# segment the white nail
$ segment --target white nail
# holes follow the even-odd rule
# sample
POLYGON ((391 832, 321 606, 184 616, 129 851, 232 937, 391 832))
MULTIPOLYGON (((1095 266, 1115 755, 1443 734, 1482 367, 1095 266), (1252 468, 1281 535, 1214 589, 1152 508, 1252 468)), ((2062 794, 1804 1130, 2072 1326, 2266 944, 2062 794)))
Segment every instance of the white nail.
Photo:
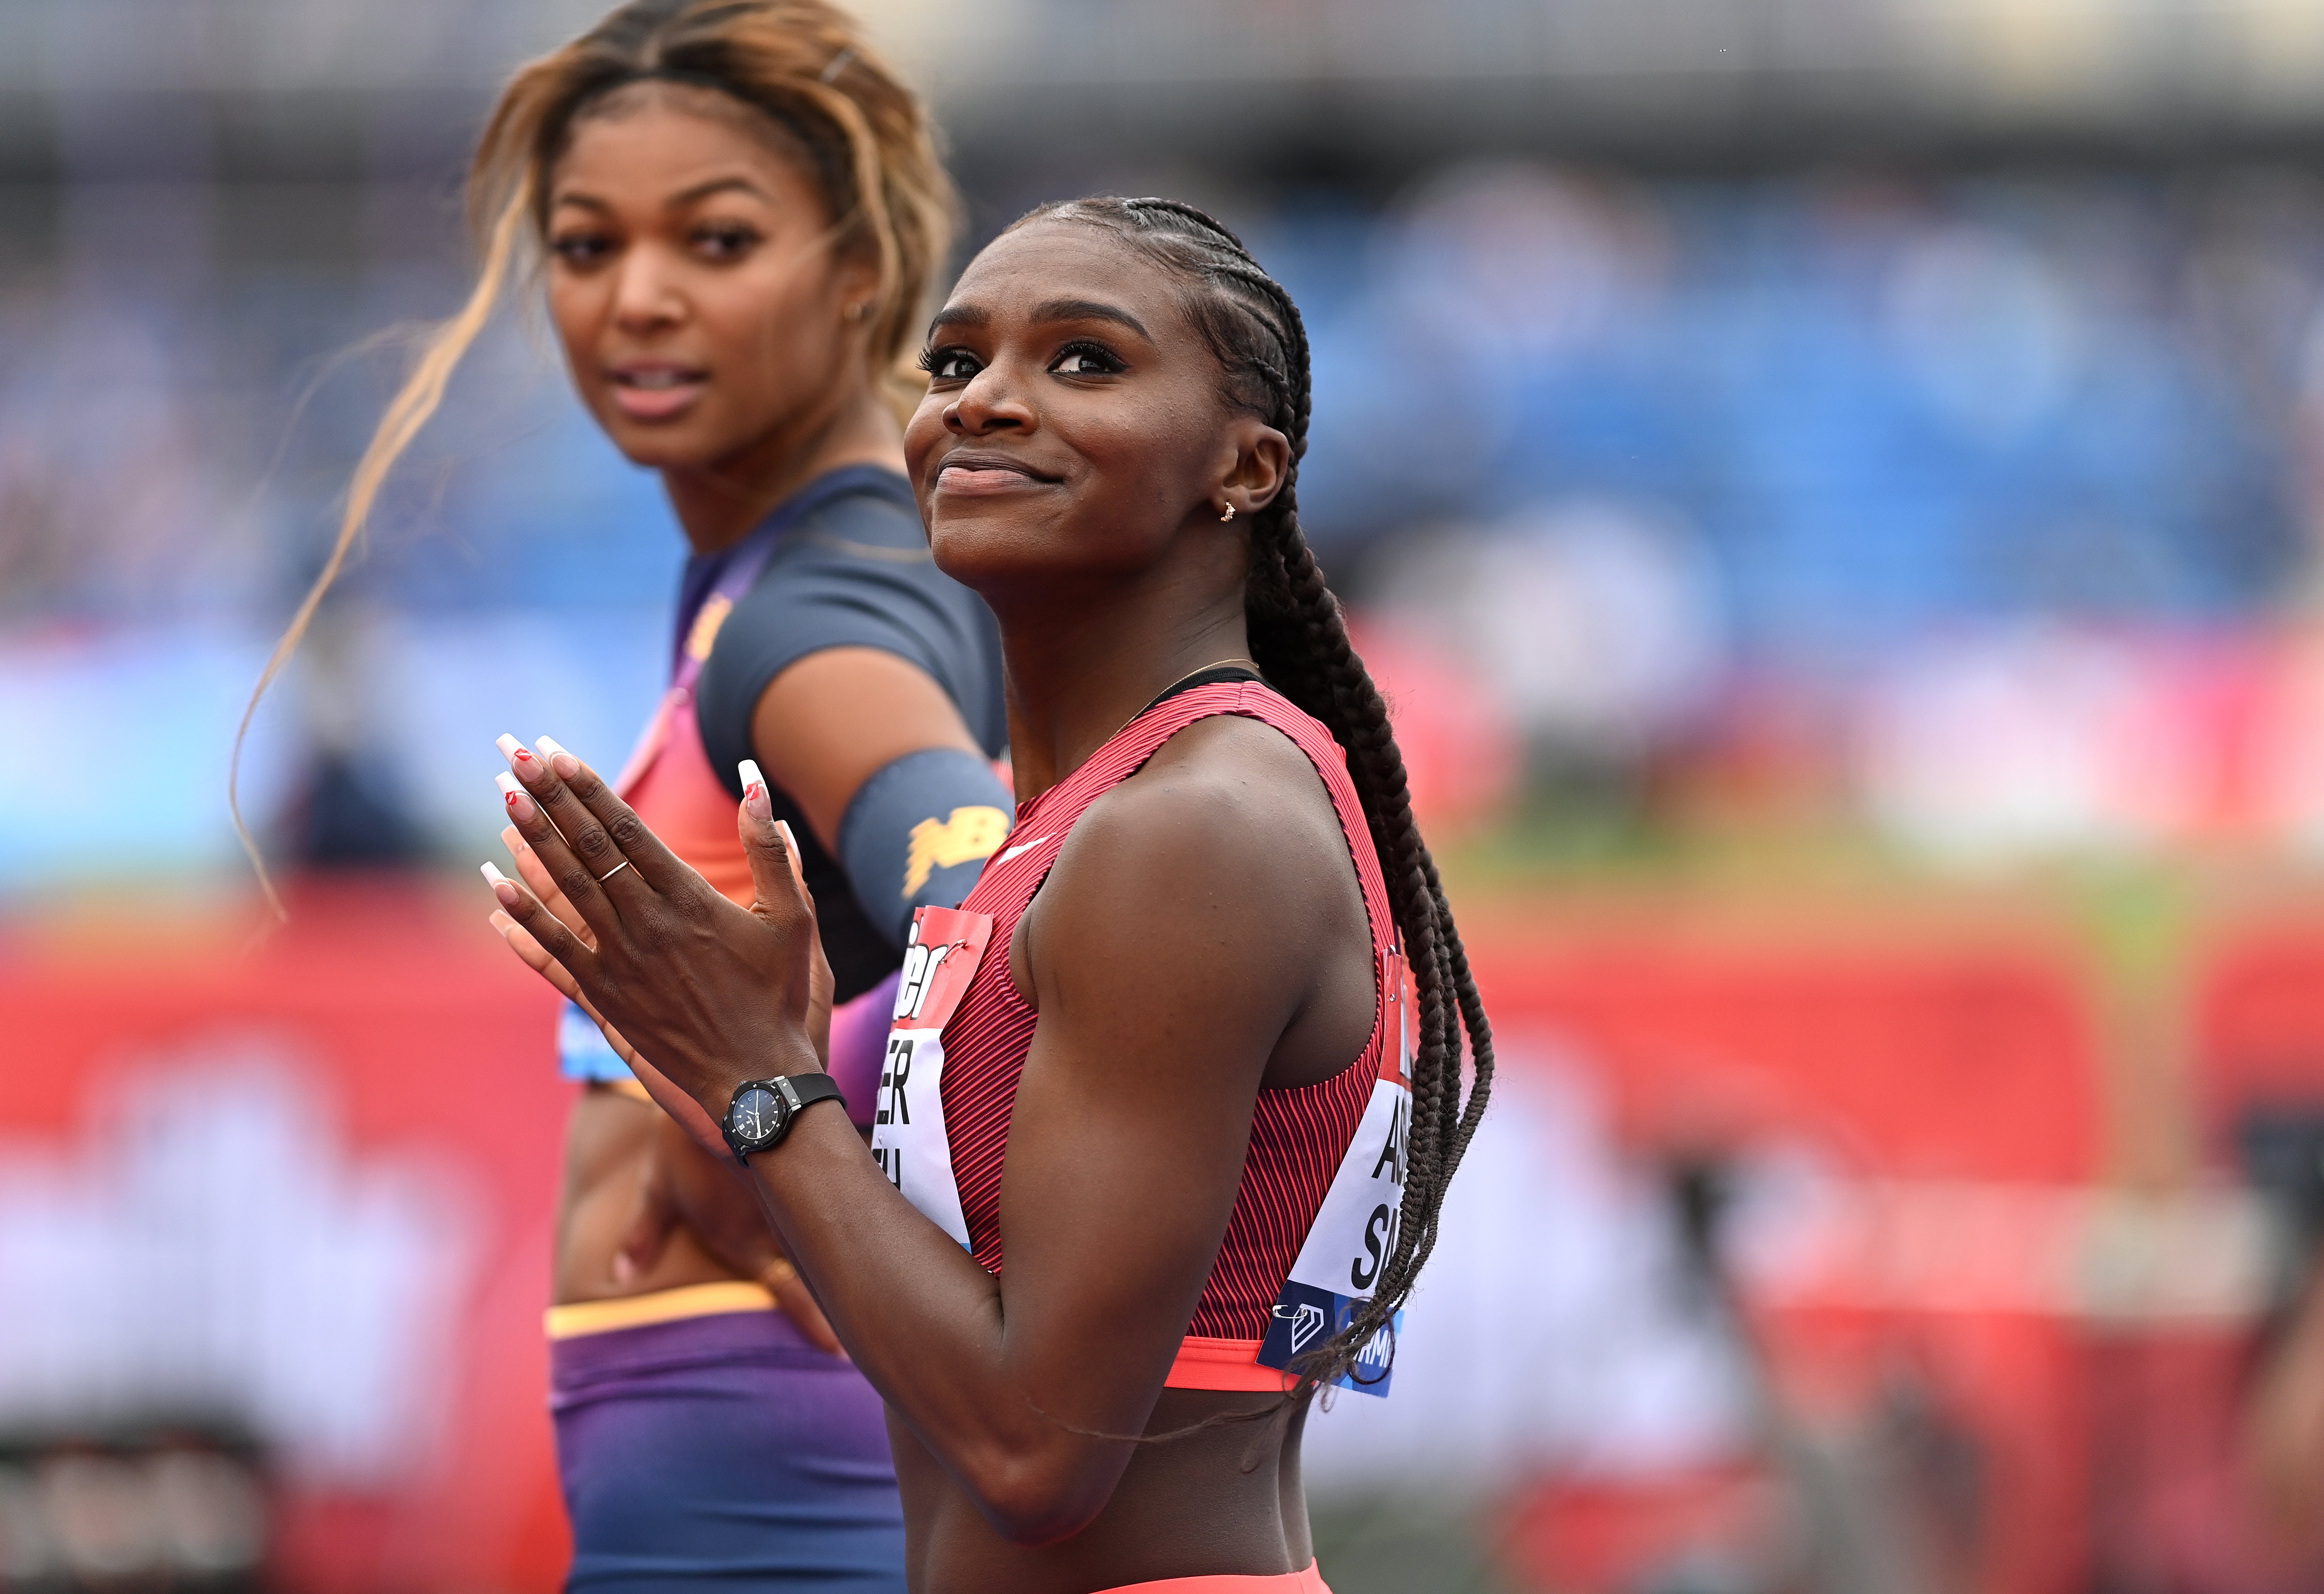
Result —
POLYGON ((511 796, 516 795, 522 790, 521 785, 512 773, 505 771, 495 774, 495 782, 503 794, 511 796))
POLYGON ((763 778, 754 760, 745 759, 738 763, 738 772, 742 785, 746 792, 752 784, 763 784, 763 778))
POLYGON ((504 756, 513 760, 521 745, 512 734, 504 733, 496 738, 495 744, 504 756))
POLYGON ((537 739, 535 745, 540 751, 551 757, 567 751, 552 738, 545 735, 537 739))
POLYGON ((480 865, 481 871, 488 885, 495 885, 506 882, 506 878, 493 862, 486 861, 480 865))

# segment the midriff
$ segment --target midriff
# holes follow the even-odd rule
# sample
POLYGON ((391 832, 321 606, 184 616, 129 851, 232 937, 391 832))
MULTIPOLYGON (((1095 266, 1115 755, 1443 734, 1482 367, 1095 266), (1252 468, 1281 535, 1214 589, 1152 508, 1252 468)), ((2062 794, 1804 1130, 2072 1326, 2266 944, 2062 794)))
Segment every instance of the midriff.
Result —
MULTIPOLYGON (((567 1121, 564 1183, 555 1267, 554 1300, 558 1304, 625 1297, 742 1277, 713 1258, 684 1224, 674 1225, 656 1262, 623 1284, 613 1277, 613 1263, 637 1210, 638 1194, 654 1154, 662 1111, 650 1103, 602 1086, 580 1091, 567 1121)), ((738 1185, 737 1199, 749 1199, 738 1185)))
MULTIPOLYGON (((891 1409, 888 1424, 909 1536, 918 1564, 918 1583, 952 1594, 1075 1594, 1171 1578, 1225 1574, 1265 1575, 1296 1572, 1314 1561, 1300 1465, 1305 1403, 1288 1417, 1226 1423, 1137 1449, 1106 1506, 1092 1524, 1065 1540, 1038 1547, 1015 1543, 1001 1536, 891 1409)), ((1148 1435, 1174 1434, 1222 1414, 1269 1412, 1280 1405, 1279 1396, 1163 1389, 1144 1431, 1148 1435)))

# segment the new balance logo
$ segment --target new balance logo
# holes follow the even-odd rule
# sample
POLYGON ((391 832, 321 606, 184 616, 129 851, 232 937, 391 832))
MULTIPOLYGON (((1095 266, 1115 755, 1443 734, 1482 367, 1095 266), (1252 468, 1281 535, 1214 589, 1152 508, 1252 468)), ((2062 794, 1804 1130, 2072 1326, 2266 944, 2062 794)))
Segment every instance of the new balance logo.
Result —
POLYGON ((692 660, 704 661, 709 658, 721 628, 734 606, 731 599, 722 594, 715 594, 703 604, 689 631, 686 646, 687 654, 692 660))
POLYGON ((1000 809, 989 806, 954 807, 946 820, 925 819, 911 828, 902 896, 908 898, 920 891, 936 868, 949 868, 991 857, 1007 835, 1010 819, 1000 809))

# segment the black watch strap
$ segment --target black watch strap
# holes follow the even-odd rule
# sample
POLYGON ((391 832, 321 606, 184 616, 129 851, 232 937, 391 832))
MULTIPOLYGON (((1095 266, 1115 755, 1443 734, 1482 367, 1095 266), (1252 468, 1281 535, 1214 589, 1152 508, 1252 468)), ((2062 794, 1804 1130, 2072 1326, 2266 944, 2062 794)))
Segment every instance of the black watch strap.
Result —
POLYGON ((782 1077, 778 1087, 788 1101, 793 1118, 807 1106, 827 1100, 844 1103, 844 1095, 835 1077, 827 1073, 820 1072, 782 1077))

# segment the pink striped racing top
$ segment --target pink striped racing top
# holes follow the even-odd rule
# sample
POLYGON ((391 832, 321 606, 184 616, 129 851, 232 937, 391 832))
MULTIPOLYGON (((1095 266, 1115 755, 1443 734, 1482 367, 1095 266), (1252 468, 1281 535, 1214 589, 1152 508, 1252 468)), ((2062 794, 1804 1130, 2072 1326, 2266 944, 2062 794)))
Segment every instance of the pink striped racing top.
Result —
MULTIPOLYGON (((1399 1216, 1409 1101, 1404 1013, 1408 999, 1382 871, 1340 745, 1324 726, 1255 677, 1192 686, 1148 707, 1059 784, 1019 807, 1013 835, 1027 838, 995 855, 960 909, 922 908, 906 954, 873 1131, 873 1151, 893 1183, 997 1276, 1005 1263, 999 1202, 1013 1104, 1038 1016, 1018 993, 1008 965, 1012 935, 1080 816, 1186 725, 1217 714, 1241 714, 1277 728, 1307 755, 1331 796, 1358 875, 1374 949, 1376 1020, 1361 1053, 1345 1070, 1313 1085, 1259 1092, 1244 1168, 1225 1236, 1167 1381, 1168 1387, 1273 1391, 1291 1387, 1285 1361, 1340 1326, 1368 1294, 1399 1216)), ((1386 1345, 1377 1346, 1379 1379, 1351 1386, 1385 1393, 1386 1345)))

